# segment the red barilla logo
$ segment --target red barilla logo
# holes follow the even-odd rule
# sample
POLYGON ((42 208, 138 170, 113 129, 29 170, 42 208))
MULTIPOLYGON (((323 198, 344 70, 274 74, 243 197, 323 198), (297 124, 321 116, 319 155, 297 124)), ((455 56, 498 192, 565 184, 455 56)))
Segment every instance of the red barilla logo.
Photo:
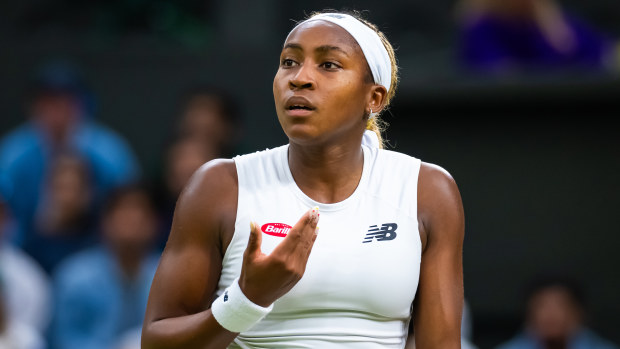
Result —
POLYGON ((279 237, 285 237, 292 228, 292 227, 286 224, 280 223, 269 223, 262 225, 261 230, 266 234, 279 237))

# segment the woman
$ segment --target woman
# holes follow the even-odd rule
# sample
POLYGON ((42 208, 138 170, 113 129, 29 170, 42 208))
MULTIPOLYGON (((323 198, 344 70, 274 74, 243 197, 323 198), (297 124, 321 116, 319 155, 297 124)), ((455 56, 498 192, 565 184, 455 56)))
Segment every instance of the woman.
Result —
POLYGON ((387 106, 395 91, 397 70, 391 45, 375 27, 343 13, 318 14, 294 27, 285 42, 273 87, 277 116, 289 140, 288 145, 227 160, 210 161, 195 174, 178 201, 171 234, 152 286, 143 332, 143 348, 329 348, 403 348, 412 313, 417 348, 459 348, 462 301, 462 245, 464 222, 461 200, 453 179, 441 168, 398 153, 379 149, 377 114, 387 106))

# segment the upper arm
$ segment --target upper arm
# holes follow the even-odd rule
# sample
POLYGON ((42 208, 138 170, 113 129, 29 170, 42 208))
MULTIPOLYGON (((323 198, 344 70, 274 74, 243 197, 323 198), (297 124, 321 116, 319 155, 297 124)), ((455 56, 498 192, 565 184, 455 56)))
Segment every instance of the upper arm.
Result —
POLYGON ((420 170, 418 186, 418 215, 420 232, 423 238, 424 246, 420 268, 420 279, 414 307, 414 328, 416 343, 420 348, 458 348, 460 344, 460 325, 463 301, 462 251, 464 232, 464 213, 461 198, 455 182, 448 172, 437 166, 423 163, 420 170))
POLYGON ((237 196, 237 181, 235 165, 232 160, 216 160, 203 165, 194 175, 180 196, 176 207, 170 235, 152 284, 146 314, 145 323, 173 317, 194 314, 209 308, 220 276, 223 253, 222 237, 232 234, 236 214, 237 196))

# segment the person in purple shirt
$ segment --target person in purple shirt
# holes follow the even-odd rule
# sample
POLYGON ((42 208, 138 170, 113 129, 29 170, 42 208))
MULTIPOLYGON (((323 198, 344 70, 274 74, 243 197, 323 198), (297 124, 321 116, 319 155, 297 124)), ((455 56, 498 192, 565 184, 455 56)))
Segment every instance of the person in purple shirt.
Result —
POLYGON ((614 344, 602 338, 586 327, 585 320, 585 297, 581 286, 573 280, 562 276, 553 275, 551 276, 541 276, 532 281, 528 288, 526 299, 526 316, 524 329, 512 339, 495 349, 619 349, 614 344))
POLYGON ((494 72, 531 71, 544 71, 564 69, 583 70, 604 70, 610 66, 613 53, 613 44, 611 39, 593 29, 588 23, 564 10, 552 0, 463 0, 458 8, 461 27, 459 57, 465 67, 478 71, 494 72))

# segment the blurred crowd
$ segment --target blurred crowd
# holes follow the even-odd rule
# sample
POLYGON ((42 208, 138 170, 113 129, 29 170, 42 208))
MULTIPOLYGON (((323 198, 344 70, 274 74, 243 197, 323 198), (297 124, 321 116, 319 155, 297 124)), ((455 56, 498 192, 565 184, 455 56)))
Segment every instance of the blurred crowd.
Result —
MULTIPOLYGON (((26 117, 21 125, 0 135, 0 349, 135 349, 140 347, 140 331, 150 285, 171 224, 176 199, 193 173, 204 163, 214 158, 234 156, 238 146, 240 121, 235 102, 227 93, 213 86, 192 86, 179 101, 178 112, 163 153, 163 163, 157 178, 146 178, 130 143, 118 133, 102 124, 95 114, 92 92, 75 67, 53 63, 38 72, 27 93, 26 117)), ((460 61, 472 71, 496 73, 574 67, 593 70, 606 69, 617 63, 615 42, 576 16, 565 11, 553 0, 464 0, 458 5, 461 28, 460 61)), ((578 284, 560 277, 547 277, 535 281, 528 290, 524 308, 523 330, 498 348, 505 349, 610 349, 617 347, 601 338, 587 327, 586 299, 578 284)), ((466 305, 463 320, 463 348, 474 348, 471 312, 466 305)))
POLYGON ((211 86, 195 86, 188 89, 180 102, 176 123, 163 154, 162 174, 155 179, 144 178, 138 161, 129 143, 116 132, 98 122, 90 105, 93 95, 76 68, 63 63, 53 62, 38 72, 28 91, 26 121, 0 138, 0 295, 0 348, 23 349, 49 348, 68 349, 139 348, 139 335, 151 281, 170 228, 176 199, 193 173, 204 163, 218 157, 230 157, 234 150, 238 118, 234 102, 225 92, 211 86))

